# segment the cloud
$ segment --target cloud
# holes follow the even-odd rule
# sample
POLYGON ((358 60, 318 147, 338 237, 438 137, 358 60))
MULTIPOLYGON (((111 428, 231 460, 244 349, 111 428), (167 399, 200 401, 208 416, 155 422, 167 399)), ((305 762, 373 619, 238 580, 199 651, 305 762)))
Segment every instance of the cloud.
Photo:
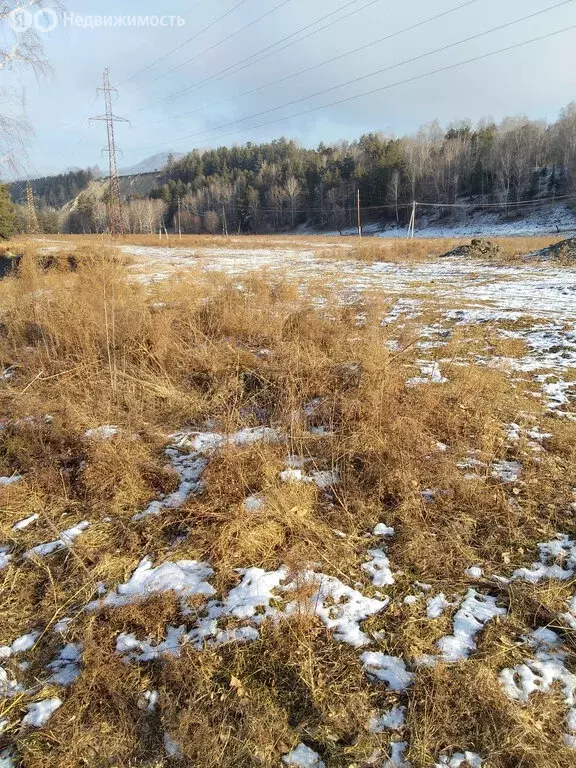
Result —
MULTIPOLYGON (((238 0, 199 1, 191 6, 184 0, 176 0, 168 7, 163 6, 160 13, 180 16, 187 22, 183 27, 93 28, 61 28, 46 36, 46 48, 54 67, 55 79, 38 87, 32 80, 28 85, 29 113, 37 133, 31 152, 34 166, 42 172, 98 163, 105 138, 101 124, 89 124, 87 117, 103 111, 102 103, 94 98, 104 65, 109 65, 114 82, 121 82, 147 67, 140 75, 122 84, 115 110, 132 121, 132 128, 118 128, 118 144, 124 149, 123 166, 164 150, 189 151, 196 146, 266 140, 285 134, 307 145, 355 137, 373 129, 403 134, 436 117, 444 124, 454 119, 526 113, 533 117, 555 117, 560 107, 573 97, 572 75, 564 63, 570 59, 575 31, 527 47, 292 119, 293 114, 380 87, 575 23, 569 5, 502 31, 341 88, 333 87, 543 8, 536 0, 509 0, 505 7, 496 0, 478 0, 454 13, 329 64, 316 65, 457 5, 459 0, 446 0, 432 9, 428 0, 393 5, 381 0, 299 43, 269 49, 275 53, 235 73, 229 73, 167 101, 166 96, 179 92, 277 42, 284 37, 345 5, 346 0, 291 0, 259 22, 255 20, 283 0, 250 0, 205 33, 198 34, 204 27, 237 4, 238 0), (327 93, 243 122, 247 117, 330 88, 327 93), (269 87, 261 87, 311 66, 314 70, 269 87), (151 68, 149 64, 182 44, 181 48, 151 68), (194 138, 179 141, 180 137, 205 131, 194 138), (239 120, 239 124, 219 129, 222 124, 239 120), (255 127, 281 118, 269 126, 255 127), (234 35, 244 24, 250 27, 234 35)), ((78 1, 73 11, 78 14, 134 15, 133 4, 125 0, 105 0, 96 7, 86 0, 78 1)), ((159 14, 156 2, 140 0, 138 16, 159 14)), ((358 0, 339 15, 366 5, 370 0, 358 0)))

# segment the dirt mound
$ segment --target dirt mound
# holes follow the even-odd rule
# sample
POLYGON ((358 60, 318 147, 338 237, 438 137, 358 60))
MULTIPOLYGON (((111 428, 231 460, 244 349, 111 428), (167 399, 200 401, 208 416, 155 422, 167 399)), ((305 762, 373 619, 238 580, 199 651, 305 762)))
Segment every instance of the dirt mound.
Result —
POLYGON ((478 258, 494 258, 502 255, 501 247, 488 240, 482 239, 472 239, 471 244, 458 246, 444 254, 443 257, 478 258))
POLYGON ((538 251, 534 252, 531 256, 537 258, 547 260, 551 259, 572 262, 576 262, 576 236, 551 245, 538 251))

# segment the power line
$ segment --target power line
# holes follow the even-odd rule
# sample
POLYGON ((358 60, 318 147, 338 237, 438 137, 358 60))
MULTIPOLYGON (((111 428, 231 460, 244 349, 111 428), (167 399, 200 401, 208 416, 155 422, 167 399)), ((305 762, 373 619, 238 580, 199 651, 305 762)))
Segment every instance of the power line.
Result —
MULTIPOLYGON (((275 85, 280 84, 300 75, 308 73, 328 64, 333 63, 354 54, 362 51, 407 32, 411 31, 475 3, 480 0, 469 0, 453 8, 420 21, 414 24, 396 31, 374 41, 344 53, 298 71, 289 75, 223 100, 186 113, 174 116, 172 120, 196 114, 211 106, 217 106, 247 96, 275 85)), ((362 10, 369 6, 364 6, 316 31, 317 32, 362 10)), ((208 78, 195 85, 199 87, 212 78, 208 78)), ((248 64, 232 73, 233 75, 251 65, 248 64)), ((297 42, 306 39, 308 35, 297 42)), ((279 53, 283 48, 273 53, 279 53)), ((372 2, 367 5, 375 4, 372 2)))
MULTIPOLYGON (((381 0, 373 0, 343 16, 328 23, 318 29, 314 30, 298 40, 293 40, 282 47, 263 56, 260 55, 281 44, 340 12, 359 1, 351 0, 338 9, 297 30, 293 33, 223 69, 218 72, 203 79, 180 91, 154 103, 148 107, 144 107, 141 111, 152 108, 157 104, 171 99, 212 82, 219 81, 229 74, 235 74, 263 60, 307 39, 312 36, 357 13, 375 4, 381 0)), ((474 3, 478 0, 470 0, 474 3)))
MULTIPOLYGON (((472 203, 443 203, 425 202, 393 203, 361 206, 361 211, 374 211, 386 209, 412 209, 415 203, 417 207, 440 208, 476 209, 498 208, 499 209, 543 205, 553 202, 575 199, 575 194, 536 199, 517 201, 485 203, 480 202, 472 203)), ((334 205, 328 204, 322 207, 315 207, 294 209, 294 213, 328 213, 333 212, 334 205)), ((357 211, 357 206, 353 206, 348 203, 349 207, 336 204, 338 213, 347 212, 353 212, 357 211)), ((258 206, 257 210, 262 213, 273 213, 278 211, 278 207, 270 207, 258 206)), ((201 215, 214 210, 214 206, 201 209, 196 208, 201 215)), ((187 205, 186 201, 182 199, 182 204, 187 205)))
MULTIPOLYGON (((403 85, 409 84, 434 75, 447 71, 525 46, 576 29, 576 25, 571 25, 562 29, 484 54, 449 65, 445 66, 408 78, 341 99, 296 113, 253 126, 226 133, 216 137, 218 140, 237 133, 255 130, 302 116, 334 106, 346 103, 366 96, 370 96, 403 85)), ((142 151, 157 147, 170 145, 193 137, 198 134, 191 134, 160 145, 155 145, 138 148, 142 151)), ((575 0, 567 0, 571 3, 575 0)))
POLYGON ((153 83, 180 69, 198 58, 207 54, 227 42, 231 39, 262 20, 294 0, 282 0, 282 1, 254 20, 250 21, 239 29, 235 31, 216 43, 183 62, 173 67, 163 74, 151 81, 153 83))
POLYGON ((182 43, 156 59, 120 83, 121 86, 137 77, 144 72, 149 70, 159 63, 186 46, 231 14, 248 1, 249 0, 240 0, 229 10, 211 22, 182 43))
POLYGON ((533 205, 546 204, 550 202, 554 202, 572 199, 575 197, 574 194, 569 194, 565 195, 552 197, 527 200, 486 203, 448 203, 416 202, 417 207, 431 207, 454 208, 506 208, 533 205))
POLYGON ((415 56, 336 85, 270 108, 248 116, 227 122, 213 128, 195 132, 183 138, 189 139, 219 130, 254 118, 263 116, 279 110, 334 91, 386 72, 431 56, 513 26, 574 2, 574 0, 563 0, 539 11, 532 13, 510 22, 492 28, 417 56, 415 56))

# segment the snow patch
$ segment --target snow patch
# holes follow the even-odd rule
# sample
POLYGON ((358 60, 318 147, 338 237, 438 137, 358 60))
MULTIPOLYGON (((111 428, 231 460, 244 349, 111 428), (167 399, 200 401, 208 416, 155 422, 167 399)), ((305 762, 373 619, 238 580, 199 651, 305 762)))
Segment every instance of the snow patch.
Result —
MULTIPOLYGON (((384 609, 389 602, 366 597, 333 577, 309 571, 299 575, 297 582, 287 583, 288 571, 283 567, 276 571, 268 572, 258 568, 241 569, 242 581, 222 600, 210 600, 198 613, 198 618, 189 630, 184 626, 167 628, 167 639, 158 643, 149 638, 140 641, 132 634, 123 633, 117 637, 117 651, 129 661, 151 661, 166 653, 178 655, 183 644, 190 643, 199 650, 207 645, 215 646, 230 642, 249 642, 259 638, 258 628, 267 617, 279 622, 282 618, 302 614, 317 616, 338 640, 359 647, 368 643, 369 639, 360 628, 360 622, 384 609), (250 624, 222 629, 218 623, 225 618, 250 624), (295 591, 304 592, 307 597, 286 602, 287 595, 295 591)), ((211 586, 202 580, 213 573, 207 566, 193 561, 190 566, 191 578, 183 577, 183 592, 179 592, 177 580, 181 563, 163 565, 171 567, 153 578, 147 575, 150 571, 150 561, 144 561, 142 572, 101 601, 96 601, 87 606, 89 610, 108 605, 123 605, 152 591, 167 591, 174 588, 181 595, 198 594, 211 595, 215 592, 211 586)))
POLYGON ((164 732, 163 740, 165 752, 168 757, 179 757, 182 755, 181 748, 168 732, 164 732))
POLYGON ((412 683, 414 678, 414 674, 408 671, 404 661, 397 657, 383 654, 379 652, 365 652, 361 655, 360 659, 364 665, 365 672, 373 679, 387 684, 390 689, 394 691, 405 691, 412 683))
POLYGON ((475 636, 480 632, 489 621, 497 617, 506 615, 506 609, 497 606, 496 598, 480 594, 475 589, 470 589, 460 607, 454 616, 453 623, 453 635, 441 638, 437 644, 441 652, 442 662, 456 662, 467 659, 472 651, 476 650, 475 636))
POLYGON ((438 384, 448 383, 448 379, 443 376, 438 363, 434 362, 433 363, 421 362, 419 364, 421 376, 412 378, 406 381, 406 385, 411 387, 429 383, 438 384))
POLYGON ((286 755, 282 757, 282 762, 288 766, 295 768, 324 768, 325 765, 316 752, 301 742, 296 748, 286 755))
POLYGON ((506 615, 506 609, 498 606, 495 597, 480 594, 475 589, 470 589, 453 618, 453 634, 442 638, 436 643, 440 651, 440 656, 426 655, 418 658, 416 663, 428 666, 434 666, 440 661, 446 663, 454 663, 465 660, 476 648, 475 637, 491 619, 506 615))
POLYGON ((180 597, 184 613, 188 613, 185 603, 186 598, 196 595, 214 595, 215 589, 205 580, 213 575, 213 571, 207 564, 196 561, 185 560, 174 562, 166 562, 153 569, 151 558, 145 557, 140 563, 127 582, 118 586, 116 591, 109 592, 104 599, 93 601, 86 606, 87 610, 95 610, 106 607, 115 607, 124 606, 146 598, 153 594, 173 591, 180 597))
POLYGON ((42 632, 38 631, 35 631, 23 635, 13 642, 11 648, 11 652, 14 654, 24 653, 32 649, 42 632))
POLYGON ((394 579, 390 567, 390 562, 385 552, 380 549, 370 549, 367 554, 373 559, 362 565, 362 569, 371 576, 374 586, 381 587, 394 584, 394 579))
POLYGON ((518 480, 522 470, 522 465, 517 461, 512 461, 500 460, 502 461, 497 461, 492 464, 492 476, 504 483, 512 483, 518 480))
POLYGON ((443 615, 446 609, 454 605, 455 604, 448 601, 444 593, 439 593, 438 595, 427 600, 427 617, 430 619, 436 619, 443 615))
POLYGON ((87 530, 90 525, 89 521, 84 521, 61 533, 59 539, 36 546, 24 553, 24 557, 29 559, 34 556, 43 557, 48 556, 54 553, 65 549, 69 549, 75 539, 87 530))
POLYGON ((565 743, 570 746, 570 742, 576 737, 576 675, 565 666, 566 654, 562 649, 559 636, 554 632, 546 628, 539 628, 523 638, 526 645, 534 651, 533 656, 512 668, 506 668, 501 671, 499 679, 504 691, 509 698, 526 704, 533 692, 552 693, 558 685, 561 689, 564 697, 564 704, 568 708, 567 727, 570 733, 565 734, 565 743))
POLYGON ((411 763, 405 759, 405 754, 408 748, 408 742, 391 742, 390 747, 391 751, 388 763, 393 768, 411 768, 411 763))
POLYGON ((57 685, 67 686, 75 682, 80 674, 82 653, 82 647, 80 644, 68 643, 61 650, 53 661, 48 664, 48 667, 53 673, 48 682, 57 685))
POLYGON ((7 567, 12 559, 12 555, 8 553, 10 552, 8 547, 0 547, 0 570, 1 570, 7 567))
POLYGON ((207 459, 196 454, 189 454, 181 455, 176 449, 167 448, 166 453, 170 459, 171 466, 178 473, 180 484, 177 490, 162 499, 152 501, 146 509, 132 517, 132 521, 140 521, 149 516, 159 516, 166 509, 175 509, 181 507, 191 494, 200 492, 202 488, 201 477, 207 465, 207 459))
POLYGON ((20 531, 25 529, 29 527, 34 522, 39 519, 39 514, 36 513, 18 522, 12 526, 12 531, 20 531))
POLYGON ((11 476, 0 476, 0 487, 12 485, 19 482, 24 478, 20 475, 13 475, 11 476))
POLYGON ((396 706, 382 715, 374 718, 370 721, 369 730, 373 733, 382 733, 387 730, 400 731, 405 724, 406 718, 406 708, 401 706, 396 706))
POLYGON ((435 764, 435 768, 459 768, 465 765, 470 768, 482 768, 483 762, 482 758, 476 753, 468 751, 463 752, 457 752, 451 755, 443 754, 439 756, 439 762, 435 764))
POLYGON ((119 427, 112 425, 103 425, 96 428, 90 429, 84 432, 84 437, 90 440, 109 440, 119 434, 119 427))
POLYGON ((395 536, 395 528, 387 526, 383 523, 378 523, 375 527, 373 531, 373 536, 395 536))
POLYGON ((388 605, 389 599, 383 601, 366 597, 356 590, 344 584, 337 578, 309 571, 305 573, 296 585, 289 585, 286 589, 305 586, 317 589, 308 599, 308 607, 297 601, 289 604, 286 608, 286 615, 290 616, 304 611, 310 611, 319 618, 329 630, 333 630, 336 639, 350 644, 356 647, 360 647, 370 642, 367 636, 360 628, 359 623, 369 617, 378 613, 388 605))
POLYGON ((44 726, 57 709, 61 707, 63 703, 60 698, 56 697, 43 700, 39 702, 27 705, 28 710, 28 714, 22 719, 22 726, 30 726, 39 728, 44 726))
POLYGON ((539 562, 534 562, 530 568, 521 568, 514 571, 512 578, 524 580, 531 583, 536 583, 545 579, 556 579, 564 581, 573 577, 576 570, 576 542, 566 535, 560 535, 554 540, 539 544, 540 558, 539 562))
POLYGON ((245 428, 233 434, 222 434, 211 432, 182 432, 172 435, 170 444, 165 451, 172 467, 179 476, 180 484, 176 491, 161 499, 152 501, 145 510, 134 515, 132 520, 140 521, 149 516, 160 516, 165 509, 173 509, 181 507, 191 495, 202 492, 202 476, 208 464, 208 457, 226 446, 238 446, 251 445, 261 441, 270 442, 279 442, 282 434, 269 427, 245 428), (193 451, 185 454, 184 451, 193 451))

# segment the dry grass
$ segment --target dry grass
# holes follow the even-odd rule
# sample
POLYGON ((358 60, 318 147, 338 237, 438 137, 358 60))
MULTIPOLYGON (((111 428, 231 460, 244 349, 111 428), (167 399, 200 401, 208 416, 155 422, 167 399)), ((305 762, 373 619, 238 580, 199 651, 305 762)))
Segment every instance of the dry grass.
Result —
MULTIPOLYGON (((301 740, 318 751, 328 768, 371 765, 387 751, 390 735, 369 733, 369 717, 402 702, 410 709, 404 737, 414 768, 431 767, 441 751, 472 749, 487 758, 489 768, 559 768, 574 765, 574 754, 561 744, 565 712, 559 696, 538 696, 525 707, 506 699, 496 677, 500 669, 523 660, 516 639, 530 627, 544 624, 564 606, 572 585, 496 589, 489 577, 533 562, 537 543, 573 529, 570 505, 576 481, 576 424, 558 422, 501 371, 443 363, 446 385, 407 388, 404 381, 416 372, 418 326, 380 325, 387 305, 367 298, 364 306, 345 307, 331 294, 320 309, 288 279, 272 282, 256 277, 233 281, 192 272, 176 281, 145 287, 130 281, 125 265, 95 237, 85 239, 75 268, 38 269, 37 244, 28 242, 20 276, 0 282, 0 362, 14 367, 14 377, 0 382, 0 474, 22 473, 23 482, 0 489, 0 542, 9 543, 15 558, 1 574, 0 641, 7 644, 34 627, 44 632, 24 671, 13 668, 31 692, 0 703, 0 712, 10 723, 1 740, 17 744, 23 768, 190 765, 271 768, 301 740), (435 590, 462 596, 469 585, 464 569, 479 562, 485 570, 482 591, 495 593, 510 612, 481 633, 478 651, 462 664, 418 669, 413 687, 405 697, 368 681, 355 649, 337 641, 306 611, 280 625, 264 623, 259 641, 196 651, 187 646, 178 657, 141 665, 124 663, 114 649, 120 631, 162 641, 168 626, 183 623, 177 599, 166 594, 132 606, 91 613, 80 611, 104 581, 110 587, 127 580, 144 554, 156 561, 194 559, 210 562, 219 594, 238 583, 237 568, 287 566, 294 575, 312 566, 373 596, 375 589, 362 569, 371 541, 365 534, 383 520, 397 531, 386 547, 397 576, 390 608, 366 622, 365 628, 379 633, 378 649, 412 661, 452 631, 449 614, 432 625, 419 607, 402 603, 417 581, 429 582, 435 590), (211 459, 204 476, 205 492, 138 524, 130 519, 151 500, 174 490, 178 482, 163 453, 169 434, 181 428, 229 431, 265 423, 285 433, 286 443, 226 448, 211 459), (83 645, 82 674, 71 688, 33 687, 62 644, 50 629, 63 616, 73 617, 66 639, 83 645), (555 434, 547 453, 534 455, 525 443, 509 446, 502 425, 534 411, 542 428, 555 434), (326 493, 312 485, 279 482, 289 451, 319 470, 338 470, 342 482, 326 493), (45 559, 18 560, 18 555, 85 518, 93 524, 70 548, 45 559), (53 694, 65 701, 44 729, 17 732, 25 704, 53 694), (491 476, 490 461, 518 458, 525 469, 515 497, 491 476), (472 483, 455 464, 472 451, 488 465, 472 483), (121 434, 109 441, 90 441, 82 433, 104 424, 118 425, 121 434), (167 758, 162 744, 165 730, 181 745, 182 758, 167 758), (159 708, 153 713, 139 706, 144 690, 159 690, 159 708), (266 499, 259 514, 247 512, 242 502, 253 493, 266 499), (24 531, 13 532, 14 523, 36 513, 40 519, 24 531), (392 352, 387 342, 404 334, 403 352, 392 352), (431 502, 420 495, 428 487, 439 491, 431 502), (445 454, 435 449, 437 440, 451 446, 445 454), (323 426, 325 436, 312 435, 309 428, 323 426)), ((493 354, 521 354, 522 342, 505 342, 486 328, 455 331, 441 358, 457 361, 479 347, 493 354)), ((401 258, 406 244, 369 244, 359 258, 401 258)), ((430 242, 411 245, 410 258, 427 258, 430 242)), ((186 247, 214 244, 212 238, 186 238, 186 247)), ((281 238, 261 238, 267 249, 281 238)))
MULTIPOLYGON (((334 248, 326 252, 329 257, 348 258, 352 257, 365 262, 375 262, 379 261, 403 263, 414 261, 419 262, 442 256, 457 246, 470 243, 471 238, 418 238, 411 240, 379 238, 365 238, 360 242, 355 240, 350 249, 334 252, 334 248)), ((549 235, 536 237, 490 237, 490 241, 499 246, 502 252, 501 256, 483 260, 499 264, 521 262, 527 254, 546 247, 563 239, 562 237, 554 237, 549 235)))
MULTIPOLYGON (((40 237, 20 236, 9 249, 18 252, 27 247, 34 249, 43 239, 47 245, 57 243, 62 245, 107 247, 114 245, 160 246, 165 248, 184 249, 220 249, 283 250, 291 247, 300 248, 304 245, 320 250, 324 248, 334 257, 353 257, 363 261, 419 261, 442 255, 456 246, 469 243, 471 238, 417 238, 410 240, 401 238, 371 237, 362 238, 314 235, 297 236, 289 235, 248 235, 227 237, 207 235, 162 236, 154 235, 128 235, 112 238, 108 235, 60 235, 40 237)), ((559 235, 542 235, 515 237, 489 237, 490 241, 498 245, 504 252, 503 260, 517 260, 529 253, 559 242, 564 238, 559 235)))

